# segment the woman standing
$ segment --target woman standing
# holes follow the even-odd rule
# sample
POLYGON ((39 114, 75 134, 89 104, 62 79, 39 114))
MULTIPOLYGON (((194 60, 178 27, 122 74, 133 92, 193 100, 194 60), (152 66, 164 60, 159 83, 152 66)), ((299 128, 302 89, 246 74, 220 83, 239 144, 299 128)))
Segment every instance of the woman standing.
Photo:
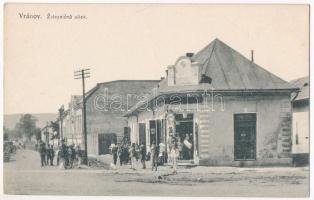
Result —
POLYGON ((170 142, 169 146, 170 152, 170 160, 172 164, 172 167, 174 171, 174 173, 177 173, 177 160, 179 155, 178 144, 177 138, 172 134, 171 136, 170 134, 170 142))

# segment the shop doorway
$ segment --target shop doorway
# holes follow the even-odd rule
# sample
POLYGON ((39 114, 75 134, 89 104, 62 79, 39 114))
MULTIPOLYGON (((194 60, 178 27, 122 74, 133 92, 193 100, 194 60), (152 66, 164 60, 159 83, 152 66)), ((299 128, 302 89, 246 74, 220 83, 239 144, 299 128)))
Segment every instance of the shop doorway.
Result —
POLYGON ((143 144, 146 145, 146 127, 145 123, 139 123, 139 144, 145 143, 143 144))
POLYGON ((188 160, 190 161, 194 159, 194 143, 193 124, 193 114, 188 114, 184 116, 183 114, 177 114, 175 115, 176 127, 176 135, 178 139, 179 143, 178 147, 179 149, 179 160, 188 160))
POLYGON ((117 135, 114 133, 101 133, 103 134, 98 134, 98 147, 99 155, 109 154, 110 152, 110 147, 111 143, 117 143, 117 135))
POLYGON ((234 117, 234 156, 235 160, 255 160, 256 158, 256 113, 248 113, 244 114, 235 114, 234 117))

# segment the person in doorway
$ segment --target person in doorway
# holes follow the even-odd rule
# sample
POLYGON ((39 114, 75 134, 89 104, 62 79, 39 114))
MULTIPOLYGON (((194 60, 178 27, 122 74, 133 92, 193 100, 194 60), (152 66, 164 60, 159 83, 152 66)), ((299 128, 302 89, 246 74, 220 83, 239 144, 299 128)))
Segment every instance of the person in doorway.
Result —
POLYGON ((183 160, 183 142, 182 144, 180 136, 179 136, 175 137, 175 138, 177 145, 176 144, 177 147, 179 156, 178 157, 179 160, 183 160))
POLYGON ((140 154, 142 166, 142 169, 146 169, 146 162, 145 164, 146 160, 146 147, 143 141, 140 146, 140 154))
POLYGON ((186 134, 185 138, 183 142, 184 146, 183 147, 184 156, 183 154, 185 160, 190 160, 192 157, 192 144, 189 134, 186 134))
POLYGON ((159 154, 158 148, 155 143, 154 141, 151 146, 151 161, 152 171, 153 171, 155 167, 155 171, 157 171, 158 159, 158 152, 159 154))

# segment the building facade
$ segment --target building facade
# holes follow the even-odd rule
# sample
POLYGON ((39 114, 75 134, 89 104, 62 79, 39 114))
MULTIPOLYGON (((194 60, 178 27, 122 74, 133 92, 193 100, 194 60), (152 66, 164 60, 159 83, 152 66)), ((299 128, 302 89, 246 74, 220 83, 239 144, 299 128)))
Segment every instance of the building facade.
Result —
POLYGON ((72 95, 70 101, 68 105, 68 109, 64 111, 62 118, 62 126, 59 128, 62 128, 62 135, 67 144, 73 144, 82 146, 83 142, 83 138, 82 135, 83 131, 82 124, 82 113, 81 104, 82 96, 78 95, 72 95))
MULTIPOLYGON (((99 155, 109 153, 109 147, 112 142, 120 142, 124 134, 125 127, 127 126, 127 120, 123 116, 127 111, 129 109, 137 103, 140 97, 147 94, 151 89, 157 85, 160 80, 119 80, 110 82, 98 83, 96 86, 86 93, 86 113, 87 135, 87 142, 88 154, 99 155)), ((84 148, 84 140, 82 122, 82 99, 80 96, 72 97, 71 102, 63 120, 63 127, 64 137, 66 137, 68 142, 77 144, 84 148)))
POLYGON ((309 77, 304 77, 297 79, 290 82, 292 86, 301 89, 293 98, 293 138, 293 145, 292 152, 294 156, 296 165, 301 165, 309 163, 309 139, 310 135, 309 126, 310 107, 309 88, 309 77))
POLYGON ((188 53, 184 56, 178 58, 174 65, 170 65, 167 70, 167 77, 159 83, 158 87, 152 91, 150 96, 135 106, 125 115, 128 119, 128 125, 131 130, 131 142, 136 143, 144 142, 148 149, 152 143, 164 143, 168 152, 168 138, 171 133, 175 134, 181 145, 179 161, 201 165, 226 166, 251 166, 274 165, 290 165, 292 161, 291 153, 292 149, 291 133, 292 117, 291 93, 297 90, 288 83, 249 60, 217 38, 207 46, 196 54, 188 53))

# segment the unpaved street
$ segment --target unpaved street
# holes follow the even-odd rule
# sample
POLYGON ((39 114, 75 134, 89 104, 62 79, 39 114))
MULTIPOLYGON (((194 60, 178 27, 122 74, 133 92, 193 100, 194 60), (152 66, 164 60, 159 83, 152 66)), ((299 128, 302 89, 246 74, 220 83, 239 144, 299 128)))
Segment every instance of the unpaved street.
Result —
POLYGON ((308 195, 308 168, 244 168, 222 167, 197 167, 189 169, 183 168, 179 168, 178 174, 175 175, 171 174, 171 170, 169 166, 161 167, 156 173, 148 169, 132 170, 125 166, 117 170, 95 169, 77 169, 67 170, 61 169, 55 166, 41 167, 38 153, 30 150, 19 151, 12 162, 4 163, 4 193, 9 194, 59 195, 117 195, 121 196, 125 195, 150 196, 154 195, 169 196, 260 196, 293 197, 304 197, 308 195))

